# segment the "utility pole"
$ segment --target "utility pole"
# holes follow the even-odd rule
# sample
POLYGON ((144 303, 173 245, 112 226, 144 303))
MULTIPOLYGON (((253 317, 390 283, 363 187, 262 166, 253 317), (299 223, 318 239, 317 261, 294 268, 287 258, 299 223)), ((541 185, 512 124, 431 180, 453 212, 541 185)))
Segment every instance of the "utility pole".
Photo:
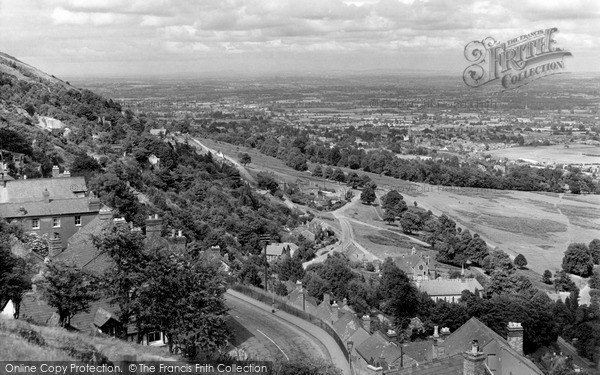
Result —
POLYGON ((269 235, 261 235, 259 238, 261 243, 263 243, 264 255, 264 283, 265 291, 268 291, 268 274, 267 267, 268 269, 267 254, 267 246, 270 242, 271 239, 269 235))

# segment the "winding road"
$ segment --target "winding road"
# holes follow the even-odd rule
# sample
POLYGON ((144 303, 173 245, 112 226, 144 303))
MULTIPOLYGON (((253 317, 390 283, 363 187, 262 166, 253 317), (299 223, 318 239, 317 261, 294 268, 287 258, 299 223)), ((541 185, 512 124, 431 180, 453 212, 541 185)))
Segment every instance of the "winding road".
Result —
POLYGON ((343 374, 350 374, 349 365, 343 353, 332 337, 319 327, 297 317, 279 310, 273 313, 270 306, 233 290, 228 290, 226 294, 226 304, 230 309, 229 314, 231 318, 229 324, 236 334, 234 345, 245 350, 251 358, 257 358, 281 361, 294 360, 313 361, 319 359, 329 361, 342 370, 343 374))

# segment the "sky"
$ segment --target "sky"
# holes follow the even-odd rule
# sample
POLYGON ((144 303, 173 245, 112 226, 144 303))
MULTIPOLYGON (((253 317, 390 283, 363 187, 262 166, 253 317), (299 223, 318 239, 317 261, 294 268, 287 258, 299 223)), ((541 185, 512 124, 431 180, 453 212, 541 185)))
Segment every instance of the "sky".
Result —
POLYGON ((505 41, 536 30, 557 27, 556 44, 574 55, 566 61, 567 70, 573 72, 600 72, 600 0, 324 0, 0 0, 0 50, 49 73, 60 77, 97 76, 157 76, 230 73, 248 74, 383 71, 434 71, 460 75, 469 64, 464 57, 464 46, 470 42, 490 36, 499 41, 505 41))

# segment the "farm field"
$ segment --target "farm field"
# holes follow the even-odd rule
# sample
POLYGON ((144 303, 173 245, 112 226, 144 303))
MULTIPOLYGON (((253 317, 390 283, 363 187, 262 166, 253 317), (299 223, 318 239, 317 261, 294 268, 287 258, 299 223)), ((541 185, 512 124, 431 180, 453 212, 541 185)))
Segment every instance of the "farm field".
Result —
POLYGON ((516 147, 504 149, 486 151, 486 153, 498 158, 507 158, 511 160, 525 159, 550 164, 557 163, 555 164, 594 163, 600 163, 600 146, 581 144, 570 144, 567 149, 562 145, 543 146, 533 147, 516 147))
MULTIPOLYGON (((437 215, 444 213, 456 221, 458 225, 480 235, 490 246, 500 248, 512 256, 522 253, 528 259, 528 268, 539 274, 548 269, 553 272, 561 268, 563 254, 570 242, 589 242, 595 238, 600 238, 600 195, 583 195, 460 188, 414 183, 376 174, 356 171, 360 174, 367 174, 379 187, 376 195, 381 196, 391 189, 396 189, 402 194, 409 205, 416 201, 418 206, 431 211, 437 215)), ((348 189, 343 185, 313 177, 309 173, 296 171, 284 165, 282 161, 261 154, 257 151, 233 145, 206 140, 201 140, 209 146, 234 157, 239 152, 249 152, 253 162, 246 168, 253 173, 261 171, 271 171, 282 181, 294 182, 299 178, 310 184, 340 189, 348 189)), ((346 215, 355 232, 357 242, 379 257, 396 250, 392 247, 374 243, 364 235, 359 223, 366 225, 370 234, 379 236, 374 226, 383 229, 393 229, 380 220, 375 208, 358 204, 346 210, 346 215)), ((349 169, 341 168, 348 174, 349 169)), ((399 252, 403 250, 400 244, 399 252)))

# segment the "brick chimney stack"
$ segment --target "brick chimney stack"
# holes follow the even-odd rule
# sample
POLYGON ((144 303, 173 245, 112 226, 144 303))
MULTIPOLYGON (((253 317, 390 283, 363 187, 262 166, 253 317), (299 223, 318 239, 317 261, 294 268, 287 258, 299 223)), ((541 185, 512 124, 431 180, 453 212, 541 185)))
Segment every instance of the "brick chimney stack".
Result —
POLYGON ((50 201, 50 195, 47 189, 46 188, 43 192, 43 195, 44 203, 49 203, 50 201))
POLYGON ((332 309, 332 324, 338 321, 339 319, 339 308, 337 302, 333 301, 335 302, 331 305, 332 309))
POLYGON ((364 329, 370 334, 371 332, 371 320, 369 315, 363 315, 362 320, 362 324, 364 329))
POLYGON ((485 362, 486 357, 484 353, 479 350, 479 344, 477 340, 473 340, 471 349, 463 353, 464 360, 463 361, 463 375, 487 375, 486 369, 485 362))
POLYGON ((89 202, 88 204, 90 212, 91 211, 96 212, 100 211, 101 205, 100 199, 94 196, 89 199, 89 202))
POLYGON ((55 178, 59 177, 60 175, 60 170, 58 166, 54 165, 52 169, 52 177, 55 178))
POLYGON ((433 344, 432 353, 432 357, 435 358, 441 358, 445 356, 445 351, 444 340, 448 336, 444 334, 444 330, 448 328, 442 328, 442 334, 440 335, 438 331, 438 326, 434 326, 433 344))
POLYGON ((324 293, 323 296, 323 302, 328 305, 332 304, 331 303, 330 298, 330 294, 328 293, 324 293))
POLYGON ((149 216, 149 217, 146 221, 146 236, 148 237, 154 235, 160 236, 162 231, 162 220, 163 219, 159 218, 158 214, 153 215, 155 216, 149 216))
POLYGON ((62 241, 58 233, 55 232, 52 238, 48 240, 49 244, 49 249, 48 256, 49 258, 53 258, 60 254, 62 250, 62 241))
POLYGON ((511 348, 512 348, 516 351, 521 355, 523 355, 523 336, 524 330, 521 323, 513 322, 509 322, 507 328, 508 330, 507 341, 511 348))
POLYGON ((111 210, 107 208, 104 208, 99 211, 99 218, 104 221, 106 220, 110 220, 112 217, 112 212, 111 210))

